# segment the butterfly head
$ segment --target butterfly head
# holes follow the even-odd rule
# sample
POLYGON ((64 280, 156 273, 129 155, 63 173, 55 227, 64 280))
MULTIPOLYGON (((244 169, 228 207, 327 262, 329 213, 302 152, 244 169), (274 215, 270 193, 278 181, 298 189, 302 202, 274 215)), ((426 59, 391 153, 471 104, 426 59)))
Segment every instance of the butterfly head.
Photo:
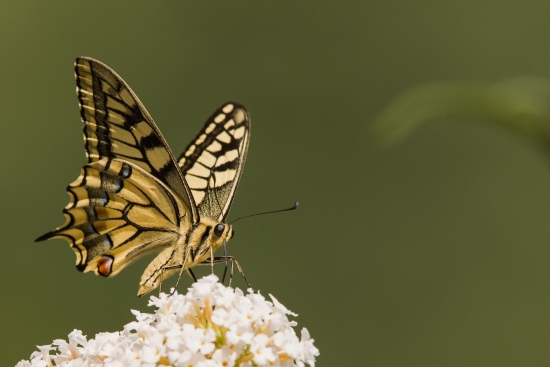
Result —
POLYGON ((223 238, 225 235, 225 239, 228 240, 232 238, 234 234, 234 230, 232 226, 229 224, 220 223, 215 226, 213 231, 215 236, 219 238, 223 238))
MULTIPOLYGON (((196 255, 203 255, 205 258, 210 256, 210 248, 214 251, 220 247, 234 236, 234 230, 232 225, 227 223, 216 221, 206 217, 201 219, 199 225, 194 229, 190 240, 192 249, 194 247, 196 255)), ((201 258, 197 258, 193 261, 198 262, 205 260, 201 258)))
MULTIPOLYGON (((214 250, 222 246, 224 242, 229 241, 234 235, 234 230, 232 225, 227 223, 221 222, 215 222, 207 226, 210 228, 209 233, 209 241, 214 250)), ((210 220, 207 221, 210 222, 210 220)))

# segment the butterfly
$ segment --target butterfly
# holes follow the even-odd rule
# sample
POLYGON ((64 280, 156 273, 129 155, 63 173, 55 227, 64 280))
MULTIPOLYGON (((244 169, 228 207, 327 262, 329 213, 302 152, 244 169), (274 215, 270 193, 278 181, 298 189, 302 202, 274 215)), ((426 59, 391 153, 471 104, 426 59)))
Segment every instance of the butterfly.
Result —
POLYGON ((138 98, 120 76, 102 62, 86 57, 78 57, 75 63, 76 90, 84 129, 84 142, 87 161, 78 178, 66 188, 71 202, 62 210, 66 220, 63 225, 39 237, 36 241, 58 238, 67 240, 76 254, 76 268, 82 272, 94 271, 98 275, 109 277, 116 275, 132 262, 153 251, 161 251, 146 268, 139 283, 138 297, 158 288, 162 281, 179 270, 187 270, 196 281, 191 269, 194 265, 224 262, 235 259, 228 256, 214 257, 213 253, 234 236, 234 229, 225 220, 231 207, 244 166, 250 138, 250 119, 247 110, 240 104, 233 102, 225 103, 213 113, 197 136, 177 159, 175 157, 154 121, 138 98))

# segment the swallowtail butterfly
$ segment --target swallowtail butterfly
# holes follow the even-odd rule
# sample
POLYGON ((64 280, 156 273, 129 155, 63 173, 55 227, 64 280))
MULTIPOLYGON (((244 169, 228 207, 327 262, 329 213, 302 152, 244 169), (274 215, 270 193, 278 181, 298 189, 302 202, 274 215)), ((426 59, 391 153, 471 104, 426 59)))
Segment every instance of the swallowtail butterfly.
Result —
POLYGON ((213 257, 213 252, 234 236, 233 227, 225 221, 233 201, 245 161, 250 137, 250 121, 248 112, 242 105, 233 102, 225 103, 213 113, 197 136, 176 160, 154 121, 138 98, 120 76, 102 62, 86 57, 78 57, 75 62, 76 90, 80 106, 87 162, 78 178, 66 188, 71 200, 63 211, 66 223, 36 240, 62 238, 67 240, 76 254, 76 268, 82 272, 92 271, 106 277, 114 276, 134 260, 153 251, 160 251, 159 255, 150 263, 141 277, 138 295, 143 295, 158 287, 164 279, 180 269, 190 270, 194 265, 228 261, 225 257, 213 257))

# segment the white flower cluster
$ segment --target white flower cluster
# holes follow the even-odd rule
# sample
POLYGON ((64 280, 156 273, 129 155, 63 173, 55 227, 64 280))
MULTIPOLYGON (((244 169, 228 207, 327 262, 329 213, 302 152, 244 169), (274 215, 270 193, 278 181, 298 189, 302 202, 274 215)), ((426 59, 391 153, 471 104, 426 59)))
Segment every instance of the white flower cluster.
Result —
POLYGON ((94 366, 115 367, 148 367, 165 366, 198 367, 254 367, 258 366, 303 367, 305 363, 313 367, 319 351, 315 348, 307 330, 303 327, 300 341, 292 328, 297 322, 287 320, 287 315, 297 316, 271 296, 271 303, 258 293, 250 292, 245 296, 241 290, 227 287, 218 282, 217 276, 209 275, 194 283, 186 295, 179 294, 150 297, 149 305, 157 308, 154 314, 133 312, 137 320, 126 325, 121 332, 96 334, 95 339, 87 340, 78 329, 69 334, 69 341, 55 340, 52 345, 41 346, 31 356, 30 361, 20 361, 15 367, 90 367, 94 366))

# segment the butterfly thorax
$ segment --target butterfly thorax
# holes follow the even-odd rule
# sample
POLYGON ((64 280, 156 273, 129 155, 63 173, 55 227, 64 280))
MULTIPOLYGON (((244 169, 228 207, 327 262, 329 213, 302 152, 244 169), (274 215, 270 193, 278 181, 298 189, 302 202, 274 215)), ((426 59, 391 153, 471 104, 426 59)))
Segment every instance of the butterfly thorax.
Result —
MULTIPOLYGON (((189 269, 196 265, 203 263, 209 263, 212 254, 227 241, 231 239, 234 234, 232 226, 229 224, 218 222, 209 218, 203 218, 195 225, 190 227, 186 234, 181 235, 176 243, 162 251, 149 265, 146 269, 141 278, 138 294, 140 296, 158 287, 163 281, 174 273, 181 271, 182 265, 184 269, 189 269)), ((183 226, 180 230, 184 231, 183 226)))
POLYGON ((209 259, 212 254, 227 241, 231 239, 234 233, 231 225, 213 220, 209 218, 201 218, 200 222, 191 229, 188 239, 186 253, 187 251, 185 266, 190 267, 201 263, 209 259))

